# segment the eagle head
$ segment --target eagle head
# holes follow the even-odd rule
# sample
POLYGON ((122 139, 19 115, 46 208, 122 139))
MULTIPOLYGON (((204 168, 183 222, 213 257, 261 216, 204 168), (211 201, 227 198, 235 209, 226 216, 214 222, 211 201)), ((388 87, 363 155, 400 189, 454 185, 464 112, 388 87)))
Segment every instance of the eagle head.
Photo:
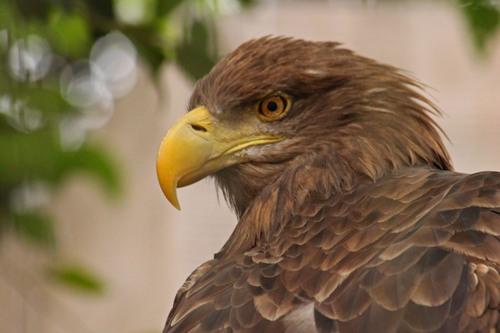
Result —
POLYGON ((251 202, 263 189, 283 175, 303 174, 308 181, 289 186, 334 190, 339 192, 348 190, 361 181, 372 181, 386 174, 410 165, 426 165, 444 170, 452 168, 449 158, 439 134, 439 128, 429 115, 440 112, 419 92, 420 84, 396 68, 358 55, 334 42, 315 42, 283 37, 264 37, 259 39, 248 41, 226 56, 202 79, 197 83, 189 104, 189 111, 169 131, 162 141, 157 160, 158 177, 165 195, 174 206, 179 208, 176 188, 191 184, 209 175, 214 175, 227 200, 239 215, 243 214, 251 202), (328 165, 333 173, 315 175, 311 170, 320 165, 328 165))

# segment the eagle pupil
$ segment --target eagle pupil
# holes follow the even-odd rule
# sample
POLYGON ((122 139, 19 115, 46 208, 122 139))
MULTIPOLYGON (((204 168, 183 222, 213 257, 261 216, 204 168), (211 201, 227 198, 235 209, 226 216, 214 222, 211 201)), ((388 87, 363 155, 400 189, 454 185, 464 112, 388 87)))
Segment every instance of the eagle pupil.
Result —
POLYGON ((278 106, 276 102, 272 101, 267 104, 267 109, 272 112, 276 111, 278 108, 278 106))

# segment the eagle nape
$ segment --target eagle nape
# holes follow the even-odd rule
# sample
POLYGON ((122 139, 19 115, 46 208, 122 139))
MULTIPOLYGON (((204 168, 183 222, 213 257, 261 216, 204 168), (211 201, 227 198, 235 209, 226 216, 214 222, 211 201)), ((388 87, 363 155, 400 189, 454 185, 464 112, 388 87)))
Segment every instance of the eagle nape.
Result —
POLYGON ((212 175, 239 219, 235 229, 214 259, 203 264, 191 274, 178 292, 163 332, 372 332, 498 332, 500 328, 500 172, 484 172, 469 174, 455 172, 441 137, 441 129, 430 116, 440 112, 420 91, 421 85, 395 68, 358 55, 334 42, 314 42, 284 37, 264 37, 246 42, 221 60, 196 86, 189 103, 189 111, 170 130, 162 141, 157 160, 158 179, 167 199, 179 210, 176 189, 212 175))

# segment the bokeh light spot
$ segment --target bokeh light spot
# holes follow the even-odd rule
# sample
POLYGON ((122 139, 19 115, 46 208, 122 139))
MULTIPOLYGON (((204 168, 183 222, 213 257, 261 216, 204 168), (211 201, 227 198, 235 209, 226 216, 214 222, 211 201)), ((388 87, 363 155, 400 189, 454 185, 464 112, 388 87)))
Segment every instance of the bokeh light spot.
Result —
POLYGON ((50 46, 46 40, 36 35, 30 35, 25 38, 19 39, 10 47, 9 54, 9 64, 11 75, 18 80, 23 81, 29 80, 32 81, 37 81, 44 77, 50 70, 52 54, 50 46))

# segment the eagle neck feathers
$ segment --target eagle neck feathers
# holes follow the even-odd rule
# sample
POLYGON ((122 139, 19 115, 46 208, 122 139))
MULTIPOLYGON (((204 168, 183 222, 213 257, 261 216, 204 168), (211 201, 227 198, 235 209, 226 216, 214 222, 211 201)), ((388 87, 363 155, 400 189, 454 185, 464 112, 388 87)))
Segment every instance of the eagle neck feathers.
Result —
MULTIPOLYGON (((286 168, 271 181, 261 188, 240 216, 238 224, 227 242, 215 257, 220 258, 247 251, 257 244, 269 242, 271 237, 283 231, 287 226, 287 222, 296 215, 315 215, 321 205, 310 205, 311 202, 321 203, 335 195, 347 192, 361 182, 372 181, 369 177, 355 174, 343 160, 339 158, 331 146, 323 146, 312 152, 300 156, 286 163, 286 168)), ((232 197, 228 198, 232 193, 224 192, 228 201, 238 202, 237 194, 232 197)))

